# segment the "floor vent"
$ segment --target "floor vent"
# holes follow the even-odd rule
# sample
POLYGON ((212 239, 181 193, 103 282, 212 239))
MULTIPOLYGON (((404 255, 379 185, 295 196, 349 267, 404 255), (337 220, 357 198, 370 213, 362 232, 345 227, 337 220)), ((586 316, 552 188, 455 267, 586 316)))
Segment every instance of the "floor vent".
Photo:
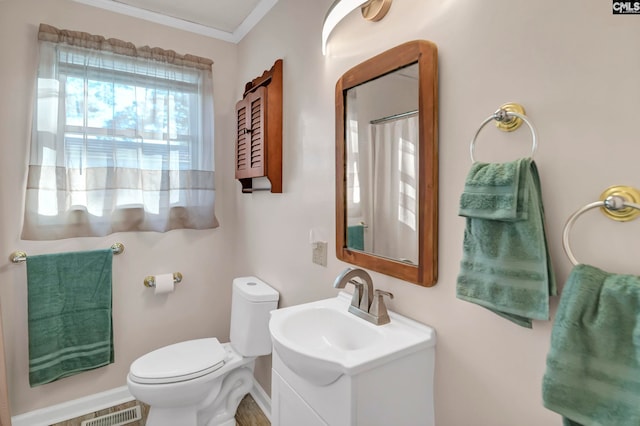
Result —
POLYGON ((141 410, 139 405, 102 416, 93 419, 82 421, 81 426, 118 426, 125 425, 138 420, 142 420, 141 410))

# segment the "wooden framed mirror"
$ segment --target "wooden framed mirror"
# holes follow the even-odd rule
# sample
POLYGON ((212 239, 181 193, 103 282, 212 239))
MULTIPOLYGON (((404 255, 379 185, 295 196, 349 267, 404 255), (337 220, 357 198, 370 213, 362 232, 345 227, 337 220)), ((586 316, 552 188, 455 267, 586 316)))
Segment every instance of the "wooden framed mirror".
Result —
POLYGON ((382 53, 350 69, 337 81, 336 88, 336 254, 340 260, 423 286, 433 286, 437 281, 438 249, 438 165, 437 116, 438 112, 437 83, 437 47, 429 41, 418 40, 405 43, 382 53))

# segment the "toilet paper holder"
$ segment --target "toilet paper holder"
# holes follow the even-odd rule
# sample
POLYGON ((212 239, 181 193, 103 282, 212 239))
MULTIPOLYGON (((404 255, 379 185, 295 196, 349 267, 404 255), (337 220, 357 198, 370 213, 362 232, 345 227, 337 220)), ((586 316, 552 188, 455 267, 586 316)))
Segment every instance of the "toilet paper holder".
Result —
MULTIPOLYGON (((155 276, 149 276, 145 277, 144 282, 145 287, 152 288, 156 286, 156 284, 155 280, 156 280, 155 276)), ((181 282, 183 277, 181 273, 179 272, 174 272, 173 275, 173 280, 174 284, 177 284, 181 282)))

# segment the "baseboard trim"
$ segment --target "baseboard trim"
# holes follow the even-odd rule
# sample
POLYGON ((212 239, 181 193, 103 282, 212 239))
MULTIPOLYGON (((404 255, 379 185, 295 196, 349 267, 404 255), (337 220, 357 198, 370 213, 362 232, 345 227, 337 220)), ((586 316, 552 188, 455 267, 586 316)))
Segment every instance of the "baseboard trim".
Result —
POLYGON ((135 399, 129 392, 127 386, 124 386, 103 392, 32 411, 12 417, 12 426, 46 426, 51 424, 68 420, 90 413, 125 403, 135 399))
MULTIPOLYGON (((29 412, 12 417, 12 426, 46 426, 55 423, 61 422, 125 403, 135 399, 130 393, 127 386, 124 386, 114 389, 58 404, 29 412)), ((254 378, 254 385, 250 392, 249 392, 267 418, 271 421, 271 399, 258 382, 254 378)))
POLYGON ((258 382, 254 379, 254 385, 251 391, 249 392, 267 418, 271 421, 271 400, 268 394, 264 390, 258 382))

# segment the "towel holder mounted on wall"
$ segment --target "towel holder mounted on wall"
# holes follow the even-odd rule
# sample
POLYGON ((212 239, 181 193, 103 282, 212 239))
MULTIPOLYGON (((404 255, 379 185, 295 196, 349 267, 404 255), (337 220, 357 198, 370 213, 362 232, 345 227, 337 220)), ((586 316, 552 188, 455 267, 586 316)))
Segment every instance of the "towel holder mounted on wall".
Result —
MULTIPOLYGON (((144 286, 148 288, 154 288, 156 285, 156 277, 154 276, 146 276, 144 280, 144 286)), ((183 275, 179 272, 174 272, 173 275, 173 284, 177 284, 181 282, 183 278, 183 275)))
POLYGON ((608 188, 601 194, 600 201, 593 202, 586 205, 579 209, 570 216, 565 225, 563 232, 563 248, 566 254, 573 265, 578 265, 579 263, 571 251, 569 240, 569 233, 574 223, 578 217, 587 211, 599 207, 606 216, 614 220, 623 222, 632 220, 640 215, 640 191, 632 187, 616 185, 608 188))
POLYGON ((523 122, 527 124, 532 134, 532 147, 531 158, 533 158, 537 148, 537 136, 536 131, 532 123, 526 116, 523 107, 516 103, 508 103, 503 105, 495 112, 483 121, 476 132, 470 144, 470 154, 472 162, 476 162, 474 154, 476 140, 479 134, 486 124, 492 121, 497 121, 496 125, 499 130, 510 132, 515 130, 520 127, 523 122))
MULTIPOLYGON (((9 258, 12 263, 21 263, 27 261, 27 253, 18 249, 10 254, 9 258)), ((112 249, 114 255, 118 255, 124 252, 125 248, 122 243, 117 242, 117 243, 112 244, 110 248, 112 249)))

